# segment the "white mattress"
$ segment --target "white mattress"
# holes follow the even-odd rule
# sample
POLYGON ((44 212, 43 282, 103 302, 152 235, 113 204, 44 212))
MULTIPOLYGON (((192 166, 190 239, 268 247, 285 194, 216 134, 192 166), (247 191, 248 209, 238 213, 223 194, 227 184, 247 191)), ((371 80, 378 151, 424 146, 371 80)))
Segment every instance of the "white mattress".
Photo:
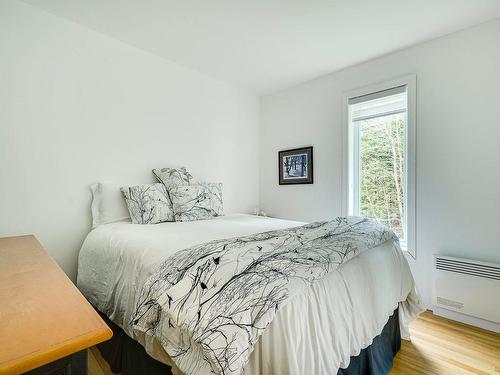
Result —
MULTIPOLYGON (((245 370, 245 374, 335 374, 339 367, 347 368, 351 356, 359 354, 360 350, 370 345, 374 337, 378 335, 394 310, 399 306, 400 326, 403 338, 408 338, 407 324, 422 310, 405 256, 389 241, 354 258, 311 287, 308 293, 296 297, 286 306, 281 309, 256 346, 245 370)), ((128 325, 143 283, 153 273, 160 262, 175 252, 197 244, 212 240, 246 235, 260 232, 297 226, 304 223, 246 215, 230 215, 210 220, 180 223, 165 223, 154 225, 134 225, 127 221, 103 225, 93 230, 87 237, 80 252, 77 285, 92 304, 133 337, 128 325)), ((168 364, 174 365, 158 342, 141 342, 151 356, 168 364)))

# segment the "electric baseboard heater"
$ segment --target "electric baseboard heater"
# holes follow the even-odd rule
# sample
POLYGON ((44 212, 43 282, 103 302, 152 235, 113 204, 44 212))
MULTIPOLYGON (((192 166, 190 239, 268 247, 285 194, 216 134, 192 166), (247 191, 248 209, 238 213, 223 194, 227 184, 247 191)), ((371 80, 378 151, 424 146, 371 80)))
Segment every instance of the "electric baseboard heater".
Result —
POLYGON ((500 323, 500 264, 481 262, 468 259, 436 255, 434 265, 434 275, 433 304, 438 307, 458 312, 482 319, 488 320, 496 323, 500 323))

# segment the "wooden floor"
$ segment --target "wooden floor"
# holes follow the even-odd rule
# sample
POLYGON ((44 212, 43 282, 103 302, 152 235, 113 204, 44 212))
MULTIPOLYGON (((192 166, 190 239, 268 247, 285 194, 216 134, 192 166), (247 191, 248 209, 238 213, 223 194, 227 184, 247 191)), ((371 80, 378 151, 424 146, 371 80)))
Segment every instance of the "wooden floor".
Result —
POLYGON ((395 359, 392 375, 428 374, 445 375, 478 374, 500 374, 500 335, 484 330, 436 316, 428 311, 420 315, 418 319, 410 325, 411 342, 402 340, 402 347, 395 359))
POLYGON ((99 351, 95 346, 89 350, 88 355, 88 375, 110 375, 115 374, 111 370, 108 364, 102 357, 99 351))
MULTIPOLYGON (((426 312, 410 325, 411 342, 403 340, 401 349, 395 358, 394 365, 391 375, 424 375, 431 374, 439 375, 484 374, 500 374, 500 335, 433 315, 431 312, 426 312)), ((89 375, 111 375, 112 373, 97 349, 92 348, 89 354, 89 375)))

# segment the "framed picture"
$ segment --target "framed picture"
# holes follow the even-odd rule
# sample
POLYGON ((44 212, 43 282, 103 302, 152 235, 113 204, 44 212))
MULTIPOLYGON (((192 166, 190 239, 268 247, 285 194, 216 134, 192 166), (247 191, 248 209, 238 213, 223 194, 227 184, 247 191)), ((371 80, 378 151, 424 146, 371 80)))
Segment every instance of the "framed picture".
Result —
POLYGON ((313 147, 305 147, 303 148, 292 149, 279 151, 278 155, 279 171, 279 185, 296 184, 313 184, 313 147))

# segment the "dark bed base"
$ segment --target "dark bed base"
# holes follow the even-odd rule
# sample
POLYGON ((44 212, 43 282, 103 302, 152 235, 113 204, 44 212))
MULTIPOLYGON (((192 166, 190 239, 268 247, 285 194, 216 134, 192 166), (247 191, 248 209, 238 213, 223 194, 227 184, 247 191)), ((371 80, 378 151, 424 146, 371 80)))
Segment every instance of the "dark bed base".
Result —
MULTIPOLYGON (((97 346, 103 357, 110 365, 112 371, 124 375, 167 375, 172 373, 170 367, 151 358, 140 344, 131 338, 119 327, 108 319, 104 314, 100 314, 113 331, 113 335, 112 339, 97 346)), ((388 374, 392 366, 394 357, 399 350, 401 345, 398 314, 398 310, 396 309, 385 325, 381 334, 374 339, 372 344, 361 351, 359 355, 352 357, 349 366, 345 369, 339 369, 337 375, 377 375, 388 374)))

